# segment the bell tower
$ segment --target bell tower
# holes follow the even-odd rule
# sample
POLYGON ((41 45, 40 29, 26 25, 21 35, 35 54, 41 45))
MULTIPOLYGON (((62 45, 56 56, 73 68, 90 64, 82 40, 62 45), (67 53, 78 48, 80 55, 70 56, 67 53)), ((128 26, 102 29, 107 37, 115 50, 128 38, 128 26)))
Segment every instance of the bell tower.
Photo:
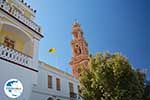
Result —
POLYGON ((88 45, 83 36, 83 32, 80 26, 80 23, 77 21, 75 21, 72 26, 72 30, 73 40, 71 41, 72 53, 73 53, 70 63, 71 68, 72 66, 72 72, 73 76, 78 77, 80 73, 80 68, 78 67, 83 66, 85 68, 87 68, 89 59, 88 56, 89 58, 88 51, 88 45))

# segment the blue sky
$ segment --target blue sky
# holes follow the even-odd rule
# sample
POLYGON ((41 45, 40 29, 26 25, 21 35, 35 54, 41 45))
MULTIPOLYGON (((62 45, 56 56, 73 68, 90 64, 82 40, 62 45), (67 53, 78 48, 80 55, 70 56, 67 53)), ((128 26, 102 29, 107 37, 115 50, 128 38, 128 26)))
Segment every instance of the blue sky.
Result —
POLYGON ((43 31, 44 37, 40 42, 39 55, 39 59, 53 66, 55 66, 63 70, 71 72, 71 70, 68 64, 72 56, 70 42, 72 38, 71 33, 71 26, 74 20, 74 19, 78 19, 82 26, 84 32, 84 36, 87 41, 89 45, 89 50, 91 54, 95 54, 98 52, 103 52, 108 51, 112 53, 115 52, 120 52, 129 59, 130 62, 134 67, 139 68, 146 67, 150 66, 150 0, 26 0, 33 8, 37 10, 36 18, 36 22, 41 26, 43 31), (48 53, 48 49, 54 47, 58 50, 54 55, 48 53))

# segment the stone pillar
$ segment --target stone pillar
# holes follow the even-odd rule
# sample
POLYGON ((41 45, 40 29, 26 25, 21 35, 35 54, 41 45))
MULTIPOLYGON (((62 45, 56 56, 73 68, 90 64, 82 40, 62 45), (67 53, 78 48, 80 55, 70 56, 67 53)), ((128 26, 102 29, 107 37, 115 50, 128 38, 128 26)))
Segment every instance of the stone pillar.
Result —
POLYGON ((3 15, 0 14, 0 32, 1 32, 3 25, 2 21, 3 15))
POLYGON ((39 39, 38 41, 35 37, 33 40, 33 65, 34 69, 38 70, 38 56, 39 58, 38 54, 39 44, 39 39))
MULTIPOLYGON (((35 37, 33 40, 33 68, 36 70, 38 70, 38 59, 39 61, 38 56, 39 58, 38 54, 39 44, 39 39, 38 41, 35 37)), ((36 85, 37 83, 38 72, 33 72, 33 78, 34 76, 33 84, 36 85)))

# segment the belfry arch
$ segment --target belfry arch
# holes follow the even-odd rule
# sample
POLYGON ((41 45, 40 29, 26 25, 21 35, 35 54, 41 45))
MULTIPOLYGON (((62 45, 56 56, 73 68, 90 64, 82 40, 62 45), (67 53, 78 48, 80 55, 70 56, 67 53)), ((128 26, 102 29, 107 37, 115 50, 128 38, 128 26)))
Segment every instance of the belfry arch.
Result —
POLYGON ((20 28, 13 24, 6 22, 1 21, 0 24, 0 43, 3 44, 4 42, 5 37, 9 38, 14 41, 15 41, 15 45, 14 49, 20 52, 32 57, 33 55, 33 43, 32 38, 28 33, 24 31, 20 28))

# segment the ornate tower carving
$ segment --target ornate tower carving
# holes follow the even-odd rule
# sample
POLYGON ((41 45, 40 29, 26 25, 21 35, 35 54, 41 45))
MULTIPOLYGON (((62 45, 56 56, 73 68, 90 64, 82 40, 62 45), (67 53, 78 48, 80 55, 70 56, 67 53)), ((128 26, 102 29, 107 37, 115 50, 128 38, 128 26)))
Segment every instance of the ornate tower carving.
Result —
POLYGON ((70 62, 70 66, 72 67, 72 72, 73 76, 78 77, 80 73, 80 68, 78 67, 83 66, 85 68, 87 68, 88 63, 89 59, 88 56, 89 58, 88 51, 88 45, 83 36, 83 32, 80 26, 79 22, 75 21, 72 26, 72 30, 73 40, 71 41, 72 53, 73 53, 72 58, 70 62))

